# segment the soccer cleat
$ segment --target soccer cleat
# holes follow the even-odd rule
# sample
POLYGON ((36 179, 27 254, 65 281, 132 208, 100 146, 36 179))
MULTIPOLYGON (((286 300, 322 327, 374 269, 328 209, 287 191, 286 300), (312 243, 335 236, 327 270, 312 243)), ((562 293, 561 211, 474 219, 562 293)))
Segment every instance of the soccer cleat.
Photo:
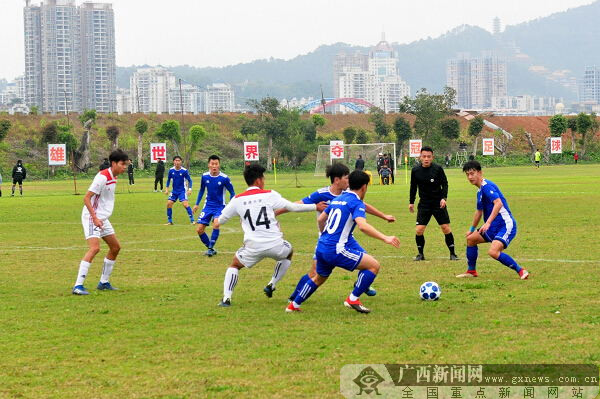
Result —
POLYGON ((415 256, 413 260, 416 261, 424 261, 425 259, 424 254, 417 254, 419 255, 415 256))
POLYGON ((195 225, 196 223, 196 222, 192 220, 191 222, 190 220, 190 224, 192 225, 195 225))
POLYGON ((369 289, 364 293, 368 296, 375 296, 377 293, 377 291, 371 287, 369 287, 369 289))
POLYGON ((218 305, 220 307, 230 307, 231 305, 231 301, 228 297, 227 299, 223 300, 222 299, 218 305))
POLYGON ((286 306, 285 312, 300 312, 302 308, 294 306, 293 302, 290 302, 287 307, 286 306))
POLYGON ((166 223, 164 224, 166 225, 171 225, 175 224, 171 221, 170 221, 166 223))
POLYGON ((468 271, 464 273, 456 276, 458 278, 469 278, 478 277, 478 275, 476 271, 468 271))
POLYGON ((97 289, 100 290, 104 290, 115 291, 119 289, 115 287, 114 287, 108 282, 105 283, 99 282, 97 286, 97 289))
POLYGON ((271 298, 273 295, 273 291, 274 293, 275 289, 270 282, 263 290, 263 291, 268 298, 271 298))
POLYGON ((78 286, 74 286, 72 290, 72 294, 77 295, 89 295, 89 293, 85 288, 83 285, 76 285, 78 286))
POLYGON ((209 256, 210 257, 217 255, 217 251, 213 248, 209 248, 206 252, 205 255, 209 256))
POLYGON ((344 302, 344 306, 355 310, 360 313, 369 313, 372 311, 366 307, 360 302, 360 298, 355 301, 351 301, 349 297, 348 296, 344 302))
POLYGON ((448 258, 452 261, 456 261, 459 260, 458 256, 454 254, 450 254, 450 258, 448 258))
POLYGON ((529 272, 527 270, 523 269, 520 270, 519 275, 521 280, 525 280, 528 279, 529 275, 529 272))

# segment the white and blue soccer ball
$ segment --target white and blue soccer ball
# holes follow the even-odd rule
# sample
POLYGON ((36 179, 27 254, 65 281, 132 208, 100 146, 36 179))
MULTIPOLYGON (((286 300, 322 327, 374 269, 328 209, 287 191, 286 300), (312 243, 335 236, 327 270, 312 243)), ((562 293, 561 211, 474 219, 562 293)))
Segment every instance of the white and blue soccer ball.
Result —
POLYGON ((440 298, 441 294, 441 289, 436 282, 426 282, 421 285, 420 289, 419 294, 422 300, 431 301, 436 301, 440 298))

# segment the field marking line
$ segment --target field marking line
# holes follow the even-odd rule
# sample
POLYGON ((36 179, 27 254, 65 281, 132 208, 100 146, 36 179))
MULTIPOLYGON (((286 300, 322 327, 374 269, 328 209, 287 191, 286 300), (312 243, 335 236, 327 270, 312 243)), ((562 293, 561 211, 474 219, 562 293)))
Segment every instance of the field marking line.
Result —
MULTIPOLYGON (((11 247, 0 247, 0 250, 21 251, 59 251, 82 250, 88 249, 83 246, 77 247, 73 246, 69 247, 45 247, 23 246, 15 246, 11 247)), ((572 259, 556 259, 534 258, 519 258, 519 262, 541 262, 564 263, 600 263, 600 260, 572 259)), ((124 252, 157 252, 180 253, 192 253, 200 254, 203 250, 185 250, 167 249, 145 248, 132 248, 130 249, 124 248, 124 252)), ((376 258, 395 259, 403 259, 412 260, 412 256, 388 255, 381 255, 376 258)), ((293 252, 296 254, 302 256, 308 256, 312 257, 315 254, 312 252, 293 252)), ((448 257, 430 257, 431 259, 442 260, 448 260, 448 257)), ((222 254, 235 254, 235 251, 218 251, 222 254)), ((486 257, 478 260, 479 261, 495 261, 486 257)))

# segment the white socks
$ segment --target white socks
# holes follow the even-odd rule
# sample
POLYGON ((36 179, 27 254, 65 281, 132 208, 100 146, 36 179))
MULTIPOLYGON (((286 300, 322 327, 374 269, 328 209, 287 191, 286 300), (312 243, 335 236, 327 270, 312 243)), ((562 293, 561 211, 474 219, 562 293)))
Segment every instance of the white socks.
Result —
POLYGON ((275 266, 274 272, 272 276, 272 278, 269 284, 271 284, 273 288, 276 286, 277 282, 281 280, 287 271, 291 264, 291 260, 287 259, 283 259, 285 260, 278 261, 275 266))
POLYGON ((75 286, 82 285, 83 285, 89 269, 91 263, 83 260, 80 263, 78 275, 75 285, 75 286))
POLYGON ((239 271, 237 268, 229 267, 226 272, 224 282, 224 296, 223 300, 231 299, 233 291, 238 281, 238 277, 239 271))
POLYGON ((100 280, 101 283, 106 283, 108 282, 114 267, 116 260, 112 260, 105 258, 102 273, 100 280))

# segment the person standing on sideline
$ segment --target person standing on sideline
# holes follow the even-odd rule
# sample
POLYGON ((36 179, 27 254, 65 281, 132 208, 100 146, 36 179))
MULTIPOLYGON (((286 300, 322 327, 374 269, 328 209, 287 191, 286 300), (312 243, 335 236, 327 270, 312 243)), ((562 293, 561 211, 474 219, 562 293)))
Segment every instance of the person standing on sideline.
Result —
POLYGON ((131 159, 128 160, 127 174, 128 172, 129 185, 134 185, 134 170, 133 163, 131 159))
POLYGON ((536 151, 534 155, 535 164, 538 169, 540 167, 541 155, 541 154, 537 148, 536 151))
POLYGON ((355 169, 358 170, 364 170, 364 164, 365 166, 364 159, 362 159, 362 155, 358 155, 358 158, 355 163, 355 169))
POLYGON ((409 206, 409 211, 414 214, 414 204, 418 187, 419 196, 419 200, 416 223, 416 236, 415 238, 419 254, 413 260, 418 261, 425 260, 424 253, 425 240, 424 233, 427 226, 432 216, 434 216, 445 236, 445 241, 450 253, 450 260, 458 260, 455 250, 454 239, 450 226, 450 220, 446 204, 448 192, 448 182, 443 168, 433 162, 434 157, 432 147, 425 146, 421 148, 420 159, 421 164, 412 169, 411 176, 409 206))
POLYGON ((163 189, 163 182, 165 169, 164 162, 161 158, 157 164, 155 172, 154 191, 155 192, 157 192, 157 184, 160 183, 160 190, 162 193, 163 189))
POLYGON ((392 184, 395 184, 395 180, 394 173, 395 169, 394 168, 395 164, 394 163, 394 158, 393 158, 391 153, 388 153, 389 163, 388 165, 390 169, 390 173, 391 179, 392 184))
POLYGON ((450 155, 448 152, 445 157, 445 167, 448 168, 450 164, 450 159, 451 161, 450 155))
POLYGON ((168 221, 165 225, 173 225, 172 216, 172 207, 175 202, 180 201, 186 210, 191 224, 195 224, 192 208, 189 205, 188 200, 188 196, 192 191, 192 180, 187 169, 182 167, 182 158, 178 155, 173 158, 174 167, 169 170, 165 193, 168 197, 167 204, 167 217, 168 221), (173 189, 171 194, 169 197, 169 187, 172 180, 173 182, 173 189))
POLYGON ((579 156, 577 152, 574 153, 574 159, 576 165, 578 162, 579 156))
POLYGON ((91 263, 100 250, 100 237, 104 240, 109 247, 109 251, 105 257, 101 277, 97 287, 98 290, 118 290, 109 283, 109 280, 121 247, 109 219, 113 211, 116 188, 116 177, 126 171, 128 158, 126 153, 119 149, 112 152, 109 157, 111 167, 101 171, 96 175, 83 200, 84 204, 81 217, 84 234, 89 248, 80 263, 77 279, 71 293, 77 295, 88 295, 89 293, 83 285, 88 273, 91 263))
POLYGON ((0 197, 2 197, 2 176, 0 172, 0 197))
POLYGON ((19 190, 21 197, 23 194, 23 190, 22 186, 23 182, 26 178, 26 169, 23 165, 22 160, 18 160, 16 164, 13 168, 12 174, 13 182, 12 188, 12 192, 11 196, 14 196, 16 184, 20 185, 19 186, 19 190))

